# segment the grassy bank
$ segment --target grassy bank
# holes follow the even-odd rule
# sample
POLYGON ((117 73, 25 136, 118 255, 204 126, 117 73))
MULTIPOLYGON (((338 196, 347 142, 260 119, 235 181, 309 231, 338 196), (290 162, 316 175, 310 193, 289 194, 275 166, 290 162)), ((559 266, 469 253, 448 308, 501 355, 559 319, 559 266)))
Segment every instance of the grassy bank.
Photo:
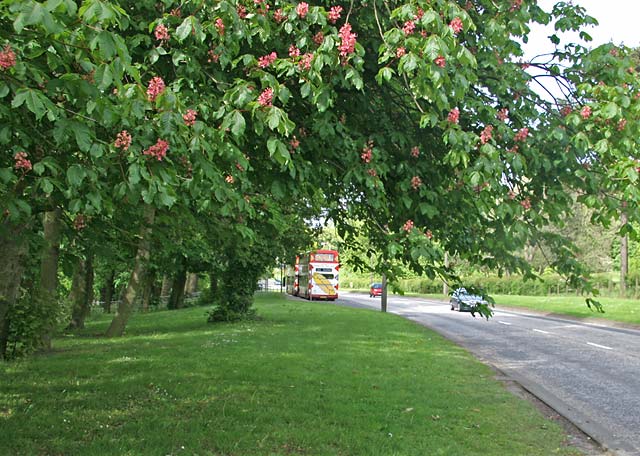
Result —
POLYGON ((563 447, 563 431, 529 404, 506 392, 491 370, 472 359, 465 351, 424 328, 393 315, 262 295, 258 299, 259 321, 236 324, 207 325, 203 308, 135 315, 124 338, 109 340, 94 336, 107 329, 108 316, 95 317, 83 333, 56 340, 56 353, 0 366, 0 454, 25 455, 417 455, 524 455, 577 454, 574 450, 563 447))
POLYGON ((586 305, 584 297, 570 296, 519 296, 497 295, 493 297, 498 305, 518 307, 523 307, 539 311, 562 314, 582 318, 602 318, 622 322, 636 324, 640 325, 640 300, 612 298, 598 298, 602 304, 605 312, 601 313, 591 311, 586 305))

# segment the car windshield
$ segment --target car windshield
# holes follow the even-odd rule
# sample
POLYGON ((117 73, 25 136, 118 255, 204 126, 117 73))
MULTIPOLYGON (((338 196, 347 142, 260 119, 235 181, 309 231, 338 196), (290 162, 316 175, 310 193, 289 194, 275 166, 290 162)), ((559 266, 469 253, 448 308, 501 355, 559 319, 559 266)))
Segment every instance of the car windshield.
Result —
POLYGON ((379 283, 375 283, 371 285, 371 288, 382 288, 382 284, 379 283))

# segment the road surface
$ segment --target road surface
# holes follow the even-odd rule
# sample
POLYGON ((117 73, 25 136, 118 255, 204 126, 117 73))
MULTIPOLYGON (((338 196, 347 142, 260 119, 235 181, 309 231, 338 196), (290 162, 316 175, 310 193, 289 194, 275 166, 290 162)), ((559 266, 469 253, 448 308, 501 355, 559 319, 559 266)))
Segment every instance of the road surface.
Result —
MULTIPOLYGON (((448 303, 409 297, 389 296, 387 311, 421 323, 463 346, 483 361, 496 367, 564 416, 606 448, 622 456, 640 455, 640 331, 534 314, 524 311, 496 309, 494 317, 488 321, 479 317, 474 318, 468 313, 451 312, 448 303)), ((343 293, 336 304, 380 310, 380 298, 370 298, 365 294, 343 293)))

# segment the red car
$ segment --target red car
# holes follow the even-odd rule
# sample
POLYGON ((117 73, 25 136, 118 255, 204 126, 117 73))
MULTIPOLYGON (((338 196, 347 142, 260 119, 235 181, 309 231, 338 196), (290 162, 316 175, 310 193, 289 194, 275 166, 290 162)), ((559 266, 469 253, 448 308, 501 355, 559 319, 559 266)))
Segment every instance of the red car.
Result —
POLYGON ((381 296, 382 294, 382 290, 383 288, 381 283, 373 283, 370 288, 369 296, 372 297, 381 296))

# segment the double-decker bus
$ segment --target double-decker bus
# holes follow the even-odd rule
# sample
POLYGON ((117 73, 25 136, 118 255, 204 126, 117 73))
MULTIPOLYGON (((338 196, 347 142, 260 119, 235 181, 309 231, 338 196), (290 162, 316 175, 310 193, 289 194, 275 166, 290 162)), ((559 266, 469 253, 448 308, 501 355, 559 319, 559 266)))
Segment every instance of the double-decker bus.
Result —
POLYGON ((334 300, 338 298, 339 281, 339 259, 337 250, 314 250, 297 256, 293 267, 287 267, 286 292, 291 295, 303 297, 310 300, 318 299, 330 300, 334 300))

